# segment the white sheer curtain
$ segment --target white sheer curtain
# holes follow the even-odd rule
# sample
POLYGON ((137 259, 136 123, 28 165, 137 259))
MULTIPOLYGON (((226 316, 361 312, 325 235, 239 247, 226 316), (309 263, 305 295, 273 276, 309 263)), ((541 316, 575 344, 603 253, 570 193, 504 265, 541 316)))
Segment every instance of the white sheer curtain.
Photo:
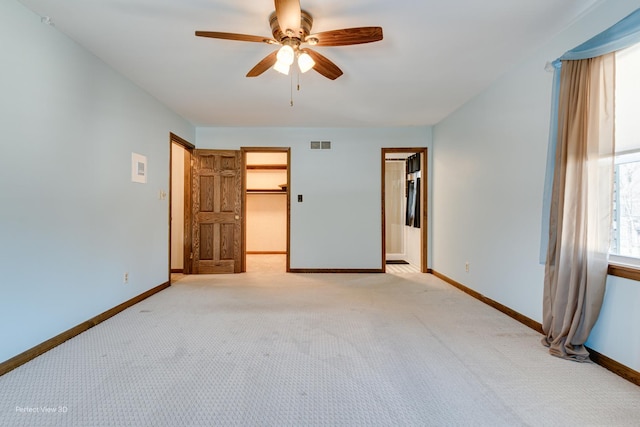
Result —
POLYGON ((579 361, 588 361, 588 354, 584 345, 597 318, 603 301, 608 265, 608 252, 610 240, 614 157, 614 118, 615 53, 611 53, 594 58, 562 62, 558 115, 558 130, 549 232, 549 242, 545 271, 543 318, 544 344, 548 346, 552 355, 579 361))

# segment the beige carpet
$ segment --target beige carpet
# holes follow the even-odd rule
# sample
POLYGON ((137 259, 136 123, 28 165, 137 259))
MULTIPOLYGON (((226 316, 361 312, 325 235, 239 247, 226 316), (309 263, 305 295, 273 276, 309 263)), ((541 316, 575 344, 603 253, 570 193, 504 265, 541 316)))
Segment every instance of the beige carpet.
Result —
POLYGON ((5 426, 512 426, 637 426, 640 421, 640 388, 593 364, 579 364, 548 356, 538 334, 429 275, 405 274, 298 275, 272 272, 216 276, 187 276, 167 289, 0 378, 0 425, 5 426))

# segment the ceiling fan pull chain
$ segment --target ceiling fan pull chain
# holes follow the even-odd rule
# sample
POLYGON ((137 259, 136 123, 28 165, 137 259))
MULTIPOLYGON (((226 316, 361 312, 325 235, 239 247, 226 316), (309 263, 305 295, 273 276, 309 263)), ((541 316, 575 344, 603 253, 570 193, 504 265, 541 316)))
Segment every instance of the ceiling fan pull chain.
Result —
POLYGON ((293 97, 293 73, 291 73, 290 78, 291 78, 290 83, 290 106, 292 107, 294 106, 293 97))

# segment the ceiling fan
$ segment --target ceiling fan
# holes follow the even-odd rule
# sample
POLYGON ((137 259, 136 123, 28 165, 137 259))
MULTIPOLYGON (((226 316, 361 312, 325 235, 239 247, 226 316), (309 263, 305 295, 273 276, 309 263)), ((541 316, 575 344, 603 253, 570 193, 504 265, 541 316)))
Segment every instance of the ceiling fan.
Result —
POLYGON ((329 79, 334 80, 343 74, 342 70, 326 57, 306 46, 342 46, 369 43, 383 40, 382 27, 358 27, 328 31, 312 34, 311 29, 314 20, 309 13, 300 9, 300 0, 275 0, 275 10, 269 17, 273 38, 233 33, 204 31, 195 31, 196 36, 230 40, 264 43, 281 46, 279 50, 273 51, 248 72, 247 77, 257 77, 272 67, 283 74, 287 74, 296 57, 301 73, 312 69, 329 79))

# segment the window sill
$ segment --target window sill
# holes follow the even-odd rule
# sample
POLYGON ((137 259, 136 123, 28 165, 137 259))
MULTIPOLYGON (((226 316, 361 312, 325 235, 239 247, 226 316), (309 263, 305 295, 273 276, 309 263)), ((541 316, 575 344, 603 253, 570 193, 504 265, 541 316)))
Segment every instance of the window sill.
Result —
POLYGON ((613 276, 620 277, 636 281, 640 281, 640 266, 627 264, 615 263, 610 262, 608 268, 608 274, 613 276))

